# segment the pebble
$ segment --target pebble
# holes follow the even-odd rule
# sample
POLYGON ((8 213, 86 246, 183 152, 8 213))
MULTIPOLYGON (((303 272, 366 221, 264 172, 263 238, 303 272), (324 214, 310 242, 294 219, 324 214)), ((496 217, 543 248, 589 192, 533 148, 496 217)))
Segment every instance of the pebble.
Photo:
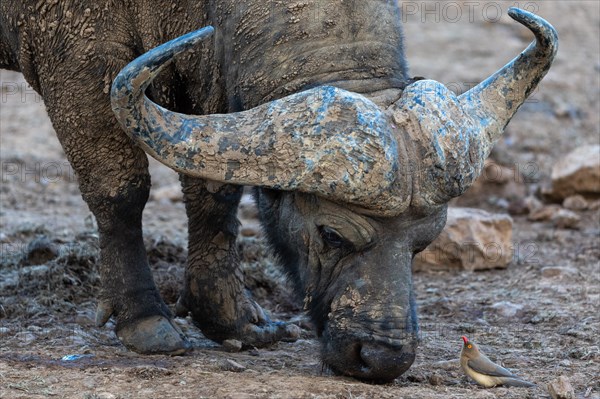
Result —
POLYGON ((220 364, 220 368, 225 371, 238 372, 242 372, 246 370, 246 367, 235 361, 230 359, 224 359, 220 364))
POLYGON ((443 385, 444 383, 444 379, 439 374, 435 374, 430 375, 428 379, 430 385, 436 386, 443 385))
POLYGON ((58 250, 54 244, 45 236, 39 236, 34 239, 28 244, 27 248, 26 261, 28 265, 41 265, 57 257, 58 255, 58 250))
POLYGON ((550 221, 555 226, 559 228, 572 229, 578 228, 579 222, 582 220, 580 216, 572 211, 562 208, 557 205, 549 205, 533 211, 529 214, 528 219, 531 221, 550 221))
POLYGON ((460 360, 458 359, 454 359, 452 360, 446 360, 440 361, 433 363, 433 367, 436 369, 451 370, 449 371, 456 370, 460 367, 460 360))
POLYGON ((260 237, 262 234, 262 229, 260 223, 256 221, 252 220, 251 221, 247 220, 241 220, 242 224, 240 231, 241 236, 246 237, 260 237))
POLYGON ((570 367, 572 364, 572 362, 566 359, 559 362, 560 367, 561 366, 566 367, 570 367))
POLYGON ((588 205, 589 206, 587 201, 583 196, 579 195, 575 195, 567 197, 563 200, 562 206, 567 209, 575 211, 580 211, 588 209, 588 205))
POLYGON ((577 270, 573 268, 569 267, 553 266, 545 266, 541 270, 542 277, 546 278, 550 278, 559 277, 567 275, 573 275, 577 274, 577 270))
POLYGON ((495 303, 491 306, 498 314, 504 317, 512 317, 516 315, 519 311, 523 309, 523 305, 517 304, 512 303, 507 301, 503 301, 495 303))
POLYGON ((552 399, 574 399, 576 398, 574 390, 568 378, 564 376, 560 376, 560 377, 548 383, 548 391, 552 399))
POLYGON ((566 209, 561 209, 552 217, 552 222, 555 226, 559 228, 572 229, 577 229, 581 218, 578 214, 566 209))
POLYGON ((241 341, 233 339, 230 339, 223 341, 222 346, 225 351, 230 352, 239 352, 242 348, 243 345, 241 341))

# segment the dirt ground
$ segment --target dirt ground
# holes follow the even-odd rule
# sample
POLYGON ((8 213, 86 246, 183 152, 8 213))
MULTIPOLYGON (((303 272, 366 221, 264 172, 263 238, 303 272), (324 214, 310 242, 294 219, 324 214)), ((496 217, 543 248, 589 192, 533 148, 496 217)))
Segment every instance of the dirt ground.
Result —
MULTIPOLYGON (((558 376, 567 376, 579 398, 600 398, 600 218, 598 210, 579 211, 582 221, 576 229, 560 229, 547 222, 531 222, 524 216, 514 215, 514 261, 507 269, 478 272, 425 272, 414 275, 423 339, 413 368, 389 385, 372 385, 330 374, 319 362, 319 343, 309 329, 295 343, 280 343, 264 349, 230 353, 205 338, 186 319, 177 320, 194 344, 194 351, 182 357, 142 356, 128 351, 116 340, 111 323, 101 329, 94 326, 95 296, 99 282, 96 266, 98 258, 95 220, 80 197, 76 179, 68 165, 38 95, 27 87, 19 74, 1 70, 0 133, 2 180, 0 191, 0 398, 537 398, 549 397, 544 386, 558 376), (538 384, 538 388, 480 388, 467 380, 457 364, 463 334, 473 338, 488 355, 523 377, 538 384), (564 267, 558 275, 541 274, 546 266, 564 267), (74 360, 62 359, 68 355, 82 355, 74 360)), ((519 191, 483 189, 461 201, 497 212, 507 212, 507 206, 516 196, 535 195, 548 181, 553 163, 571 149, 600 142, 600 1, 529 2, 404 2, 406 46, 412 74, 440 80, 459 92, 486 77, 521 51, 532 40, 528 32, 506 16, 507 7, 515 4, 539 13, 556 27, 562 42, 554 67, 508 127, 504 139, 493 153, 493 159, 527 177, 519 191)), ((145 211, 144 232, 154 274, 165 300, 172 305, 176 299, 185 257, 186 224, 183 206, 171 188, 178 184, 176 174, 152 162, 153 192, 145 211)), ((276 317, 305 325, 300 310, 277 275, 250 220, 241 244, 250 285, 259 301, 276 317)))

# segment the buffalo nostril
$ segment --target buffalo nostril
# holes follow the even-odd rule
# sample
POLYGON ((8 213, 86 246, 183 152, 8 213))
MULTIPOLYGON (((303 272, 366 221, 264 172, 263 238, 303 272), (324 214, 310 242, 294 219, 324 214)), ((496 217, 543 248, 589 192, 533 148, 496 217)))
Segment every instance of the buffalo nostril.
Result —
POLYGON ((359 355, 362 362, 368 369, 368 374, 367 378, 372 379, 386 381, 390 381, 396 378, 409 369, 415 359, 415 351, 410 345, 406 345, 400 348, 395 348, 380 344, 374 343, 364 343, 360 349, 359 355))

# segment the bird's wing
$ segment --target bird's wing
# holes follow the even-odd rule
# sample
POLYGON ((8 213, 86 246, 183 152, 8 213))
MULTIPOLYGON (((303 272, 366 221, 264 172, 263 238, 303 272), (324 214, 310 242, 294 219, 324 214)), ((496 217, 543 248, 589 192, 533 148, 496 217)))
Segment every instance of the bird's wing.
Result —
POLYGON ((467 363, 468 366, 475 371, 482 374, 495 377, 506 377, 519 378, 506 369, 500 366, 495 364, 486 358, 481 358, 479 359, 469 360, 467 363))

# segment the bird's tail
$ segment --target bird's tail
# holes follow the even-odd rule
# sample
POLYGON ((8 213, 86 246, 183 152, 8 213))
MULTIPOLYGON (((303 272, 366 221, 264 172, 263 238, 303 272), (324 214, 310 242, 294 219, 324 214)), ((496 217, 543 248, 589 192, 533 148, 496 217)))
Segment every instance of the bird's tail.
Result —
POLYGON ((503 385, 507 386, 520 387, 534 387, 537 385, 535 384, 521 379, 515 378, 505 378, 504 383, 503 385))

